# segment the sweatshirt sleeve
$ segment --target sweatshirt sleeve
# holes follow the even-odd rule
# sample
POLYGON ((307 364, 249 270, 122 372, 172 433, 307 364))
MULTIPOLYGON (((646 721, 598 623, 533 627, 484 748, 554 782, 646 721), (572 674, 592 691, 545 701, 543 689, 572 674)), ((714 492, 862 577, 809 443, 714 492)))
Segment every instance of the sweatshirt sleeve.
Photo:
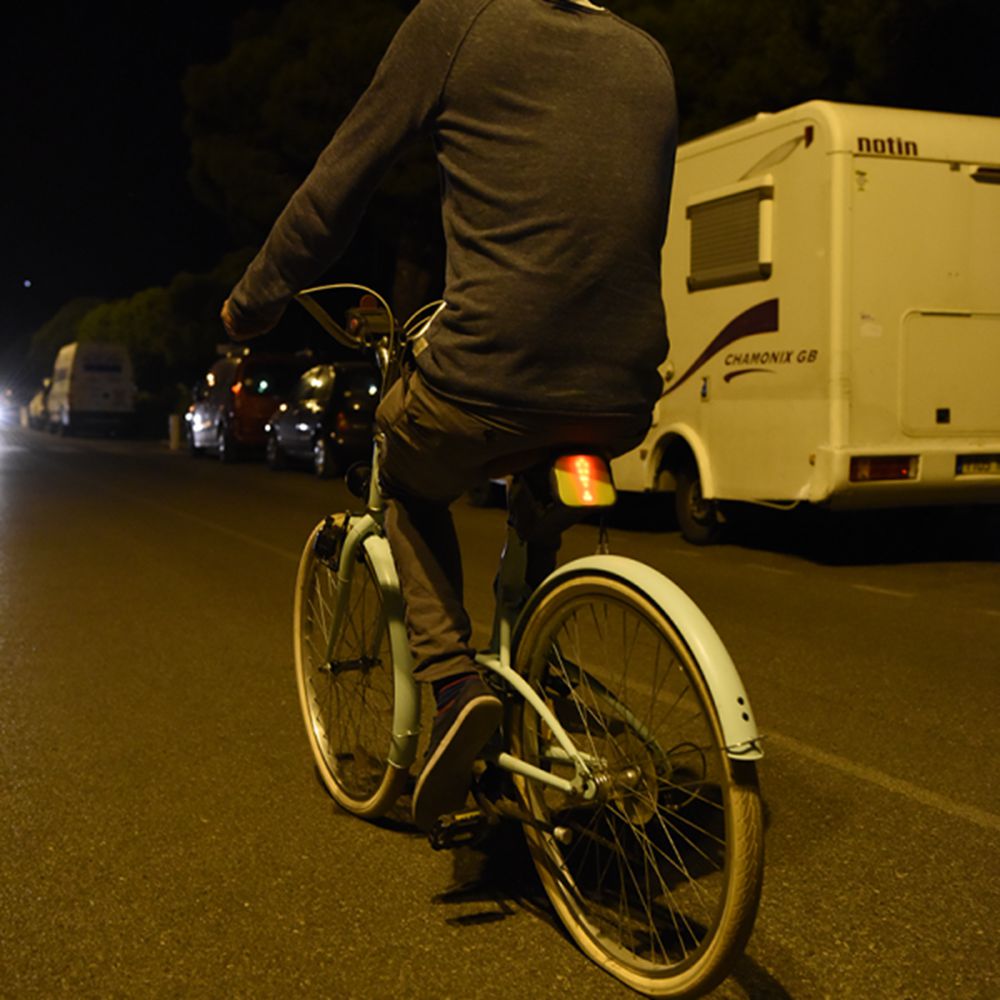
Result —
POLYGON ((368 87, 318 159, 313 169, 282 211, 266 241, 229 297, 235 320, 251 325, 275 322, 293 295, 326 271, 345 250, 375 189, 403 146, 429 129, 454 55, 467 28, 469 5, 449 0, 422 0, 401 25, 368 87))

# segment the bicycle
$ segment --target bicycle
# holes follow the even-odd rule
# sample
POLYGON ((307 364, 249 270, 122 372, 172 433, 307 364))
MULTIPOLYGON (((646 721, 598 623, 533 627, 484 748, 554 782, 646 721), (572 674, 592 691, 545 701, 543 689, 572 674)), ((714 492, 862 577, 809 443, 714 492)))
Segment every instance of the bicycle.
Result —
MULTIPOLYGON (((477 660, 505 704, 502 729, 469 780, 475 807, 440 819, 430 837, 437 848, 469 844, 502 818, 519 821, 544 890, 571 937, 587 956, 635 991, 658 997, 692 997, 709 991, 727 975, 747 943, 755 918, 763 875, 763 817, 756 772, 760 739, 742 682, 722 642, 702 612, 674 583, 641 562, 601 552, 559 567, 530 592, 525 583, 526 545, 515 526, 509 526, 498 573, 492 644, 477 660)), ((364 512, 329 515, 316 525, 303 550, 296 585, 294 620, 296 670, 300 702, 316 767, 332 797, 348 812, 369 819, 386 815, 406 789, 420 737, 420 690, 413 678, 399 583, 384 531, 376 445, 367 479, 355 475, 351 490, 367 500, 364 512)), ((386 391, 399 374, 402 352, 424 335, 442 303, 430 303, 399 328, 386 301, 362 285, 329 285, 305 290, 297 299, 342 345, 375 352, 386 391), (316 300, 317 293, 350 288, 366 295, 341 326, 316 300)), ((602 457, 564 454, 556 467, 554 512, 569 503, 597 509, 614 502, 614 488, 602 457)))

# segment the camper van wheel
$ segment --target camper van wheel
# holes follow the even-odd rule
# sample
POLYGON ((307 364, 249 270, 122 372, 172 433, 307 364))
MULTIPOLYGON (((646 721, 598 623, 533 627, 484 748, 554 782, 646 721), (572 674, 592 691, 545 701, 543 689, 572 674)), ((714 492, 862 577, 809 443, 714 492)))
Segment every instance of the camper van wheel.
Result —
POLYGON ((699 545, 706 545, 717 541, 721 532, 721 524, 717 505, 714 501, 705 499, 702 494, 700 477, 695 466, 688 464, 675 471, 676 491, 675 496, 677 520, 683 536, 689 542, 699 545))

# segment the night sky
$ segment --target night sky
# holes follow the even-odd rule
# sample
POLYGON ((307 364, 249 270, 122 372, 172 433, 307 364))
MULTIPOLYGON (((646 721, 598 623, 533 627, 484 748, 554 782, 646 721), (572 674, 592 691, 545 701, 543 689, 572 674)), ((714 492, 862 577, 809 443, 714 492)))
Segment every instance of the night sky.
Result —
POLYGON ((167 282, 179 270, 209 269, 228 246, 219 222, 195 203, 186 183, 188 145, 182 126, 181 76, 188 64, 219 61, 229 51, 233 15, 252 5, 251 0, 155 0, 139 5, 56 3, 16 6, 5 13, 0 55, 4 99, 4 150, 1 158, 3 238, 0 270, 0 383, 10 375, 31 334, 65 302, 84 294, 108 299, 167 282))
MULTIPOLYGON (((187 183, 189 147, 182 125, 184 107, 179 84, 187 66, 224 59, 231 45, 233 18, 250 7, 278 8, 283 0, 153 0, 139 5, 85 4, 54 0, 48 4, 20 4, 6 11, 0 35, 0 77, 3 89, 3 143, 0 172, 3 238, 0 242, 0 388, 25 372, 22 363, 31 335, 64 304, 83 295, 107 300, 166 283, 181 270, 210 270, 231 244, 220 222, 195 202, 187 183)), ((968 55, 969 73, 947 72, 941 81, 931 73, 917 73, 912 80, 928 80, 935 97, 948 80, 975 96, 977 114, 983 93, 970 84, 990 77, 979 52, 968 55)), ((940 40, 948 50, 959 51, 972 28, 944 7, 956 36, 940 40)), ((986 10, 967 0, 965 12, 986 10)))

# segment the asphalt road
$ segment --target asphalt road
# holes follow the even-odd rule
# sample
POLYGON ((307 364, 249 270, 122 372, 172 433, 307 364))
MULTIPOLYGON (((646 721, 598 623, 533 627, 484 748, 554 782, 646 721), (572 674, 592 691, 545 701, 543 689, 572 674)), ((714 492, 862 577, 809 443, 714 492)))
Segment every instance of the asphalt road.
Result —
MULTIPOLYGON (((623 998, 633 995, 585 960, 568 941, 545 904, 515 830, 483 850, 436 854, 405 824, 368 825, 338 812, 315 778, 297 707, 290 642, 292 587, 300 544, 321 513, 348 505, 344 486, 248 462, 229 467, 171 452, 159 443, 68 440, 8 427, 0 432, 0 998, 77 997, 623 998)), ((629 502, 617 513, 612 549, 645 559, 675 578, 708 612, 741 669, 766 739, 761 775, 768 813, 766 884, 759 919, 746 957, 714 996, 728 998, 983 998, 1000 997, 1000 782, 996 716, 1000 697, 1000 511, 937 511, 849 518, 754 518, 728 544, 701 550, 684 544, 657 504, 629 502)), ((487 595, 502 532, 503 512, 456 505, 467 557, 470 610, 479 624, 488 619, 487 595)), ((567 536, 566 555, 592 550, 596 531, 584 525, 567 536)))

